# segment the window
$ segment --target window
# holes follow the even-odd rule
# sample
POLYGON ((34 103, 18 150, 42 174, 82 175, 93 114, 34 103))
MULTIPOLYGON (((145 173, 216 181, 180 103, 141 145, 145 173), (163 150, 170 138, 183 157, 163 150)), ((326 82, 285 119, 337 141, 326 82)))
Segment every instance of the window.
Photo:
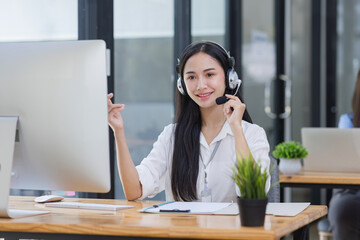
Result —
MULTIPOLYGON (((173 1, 165 0, 114 0, 114 34, 115 40, 114 44, 115 96, 115 102, 124 103, 126 107, 122 114, 124 121, 127 140, 133 161, 137 165, 147 156, 158 136, 165 126, 173 122, 174 111, 173 107, 174 85, 173 66, 174 6, 173 1)), ((115 168, 115 198, 124 198, 118 175, 117 168, 115 168)), ((159 195, 154 199, 165 200, 165 193, 159 195)))
POLYGON ((192 31, 191 33, 193 41, 207 40, 214 41, 224 46, 225 40, 224 41, 225 33, 225 0, 191 0, 192 7, 191 5, 192 10, 191 15, 192 23, 191 27, 192 31))
POLYGON ((4 0, 0 0, 0 41, 32 41, 55 40, 73 40, 77 39, 78 26, 77 7, 77 0, 54 0, 50 1, 42 0, 14 0, 10 1, 4 0))

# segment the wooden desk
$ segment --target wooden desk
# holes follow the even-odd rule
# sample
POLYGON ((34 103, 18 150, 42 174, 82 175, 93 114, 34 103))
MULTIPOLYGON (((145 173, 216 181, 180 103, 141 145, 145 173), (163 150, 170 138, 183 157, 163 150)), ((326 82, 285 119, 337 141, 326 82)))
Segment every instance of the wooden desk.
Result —
POLYGON ((280 172, 279 177, 280 185, 284 187, 308 187, 331 188, 360 188, 360 173, 341 173, 319 172, 307 172, 302 170, 298 174, 294 175, 285 175, 280 172))
POLYGON ((307 225, 327 214, 327 206, 310 206, 301 213, 294 217, 277 217, 270 215, 266 216, 264 227, 241 227, 239 216, 202 215, 168 214, 160 214, 140 213, 135 210, 150 206, 160 202, 150 201, 134 201, 99 199, 64 199, 68 201, 76 201, 97 203, 120 204, 132 205, 136 208, 116 211, 85 210, 58 208, 47 208, 41 204, 33 203, 33 197, 10 197, 10 208, 49 210, 50 214, 14 219, 0 219, 0 238, 5 237, 10 239, 29 238, 54 239, 83 239, 87 237, 91 239, 129 239, 133 237, 141 239, 149 238, 196 239, 277 239, 290 233, 294 232, 294 239, 300 239, 304 234, 306 237, 307 225))

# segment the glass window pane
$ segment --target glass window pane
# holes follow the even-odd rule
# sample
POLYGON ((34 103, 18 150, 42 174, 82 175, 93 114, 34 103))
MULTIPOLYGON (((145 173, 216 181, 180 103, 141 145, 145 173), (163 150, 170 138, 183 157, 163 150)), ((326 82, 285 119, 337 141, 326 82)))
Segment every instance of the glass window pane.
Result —
MULTIPOLYGON (((115 102, 124 103, 126 107, 122 114, 125 124, 125 131, 131 155, 135 165, 139 164, 143 158, 147 156, 158 136, 166 125, 173 122, 173 95, 174 91, 173 74, 173 54, 174 2, 167 0, 114 0, 114 7, 115 63, 115 102)), ((116 167, 115 198, 124 198, 116 167)), ((154 199, 166 199, 161 194, 154 199)))
POLYGON ((265 84, 271 81, 275 76, 275 49, 274 14, 274 1, 254 0, 243 0, 243 28, 242 45, 243 51, 243 67, 242 65, 243 73, 243 90, 244 100, 248 110, 254 122, 265 129, 270 145, 273 145, 274 137, 273 120, 264 112, 264 94, 265 84))
POLYGON ((0 0, 0 41, 30 41, 53 40, 74 40, 78 38, 78 19, 77 0, 53 0, 49 1, 45 0, 0 0))
POLYGON ((338 3, 338 24, 337 61, 337 108, 338 120, 341 114, 352 112, 351 103, 357 77, 357 73, 360 67, 360 1, 358 0, 351 1, 339 0, 338 3))
POLYGON ((191 3, 192 13, 191 11, 192 26, 191 26, 193 41, 208 40, 214 41, 220 44, 224 45, 225 27, 225 0, 192 0, 191 3))
POLYGON ((309 64, 311 57, 311 1, 295 0, 291 2, 291 50, 290 72, 291 74, 290 79, 292 83, 291 102, 292 106, 291 119, 292 137, 290 139, 301 142, 301 128, 305 126, 310 126, 311 114, 311 90, 310 92, 311 84, 311 65, 309 64))

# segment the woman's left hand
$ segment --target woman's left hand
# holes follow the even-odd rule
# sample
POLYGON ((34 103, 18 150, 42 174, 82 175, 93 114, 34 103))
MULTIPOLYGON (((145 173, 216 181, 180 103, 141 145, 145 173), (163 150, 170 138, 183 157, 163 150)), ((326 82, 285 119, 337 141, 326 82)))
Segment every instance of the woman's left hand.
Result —
POLYGON ((233 131, 238 128, 242 128, 242 120, 244 112, 245 112, 246 106, 237 96, 234 96, 229 94, 225 94, 225 96, 230 99, 224 104, 224 108, 223 108, 225 116, 226 116, 229 124, 233 130, 233 131), (233 111, 231 109, 232 107, 233 111))

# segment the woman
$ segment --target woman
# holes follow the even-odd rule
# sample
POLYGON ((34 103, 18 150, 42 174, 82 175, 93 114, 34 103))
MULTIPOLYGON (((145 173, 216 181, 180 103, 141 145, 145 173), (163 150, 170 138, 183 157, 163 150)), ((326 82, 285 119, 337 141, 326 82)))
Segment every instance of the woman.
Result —
MULTIPOLYGON (((332 230, 334 238, 337 240, 348 239, 360 239, 360 190, 352 189, 345 189, 340 191, 339 190, 335 190, 329 206, 329 215, 330 229, 332 230)), ((343 114, 340 118, 339 123, 339 128, 347 128, 360 127, 360 69, 357 76, 357 80, 354 91, 352 101, 352 113, 347 114, 343 114)))
MULTIPOLYGON (((109 124, 114 131, 116 141, 119 172, 126 198, 132 200, 153 196, 165 189, 166 201, 203 201, 226 202, 236 201, 236 188, 232 177, 232 168, 238 155, 246 157, 250 154, 268 171, 270 160, 268 155, 269 147, 265 132, 262 128, 252 123, 249 115, 238 91, 240 84, 234 69, 234 61, 222 46, 212 42, 199 42, 190 45, 185 49, 177 67, 179 73, 175 124, 167 125, 156 141, 150 154, 143 160, 139 166, 135 167, 129 153, 124 132, 124 124, 120 113, 125 107, 121 104, 112 104, 111 99, 113 95, 109 93, 109 124), (225 95, 229 100, 222 105, 216 105, 216 99, 225 95), (238 83, 235 87, 233 80, 238 83)), ((266 188, 269 189, 269 181, 266 188)))

